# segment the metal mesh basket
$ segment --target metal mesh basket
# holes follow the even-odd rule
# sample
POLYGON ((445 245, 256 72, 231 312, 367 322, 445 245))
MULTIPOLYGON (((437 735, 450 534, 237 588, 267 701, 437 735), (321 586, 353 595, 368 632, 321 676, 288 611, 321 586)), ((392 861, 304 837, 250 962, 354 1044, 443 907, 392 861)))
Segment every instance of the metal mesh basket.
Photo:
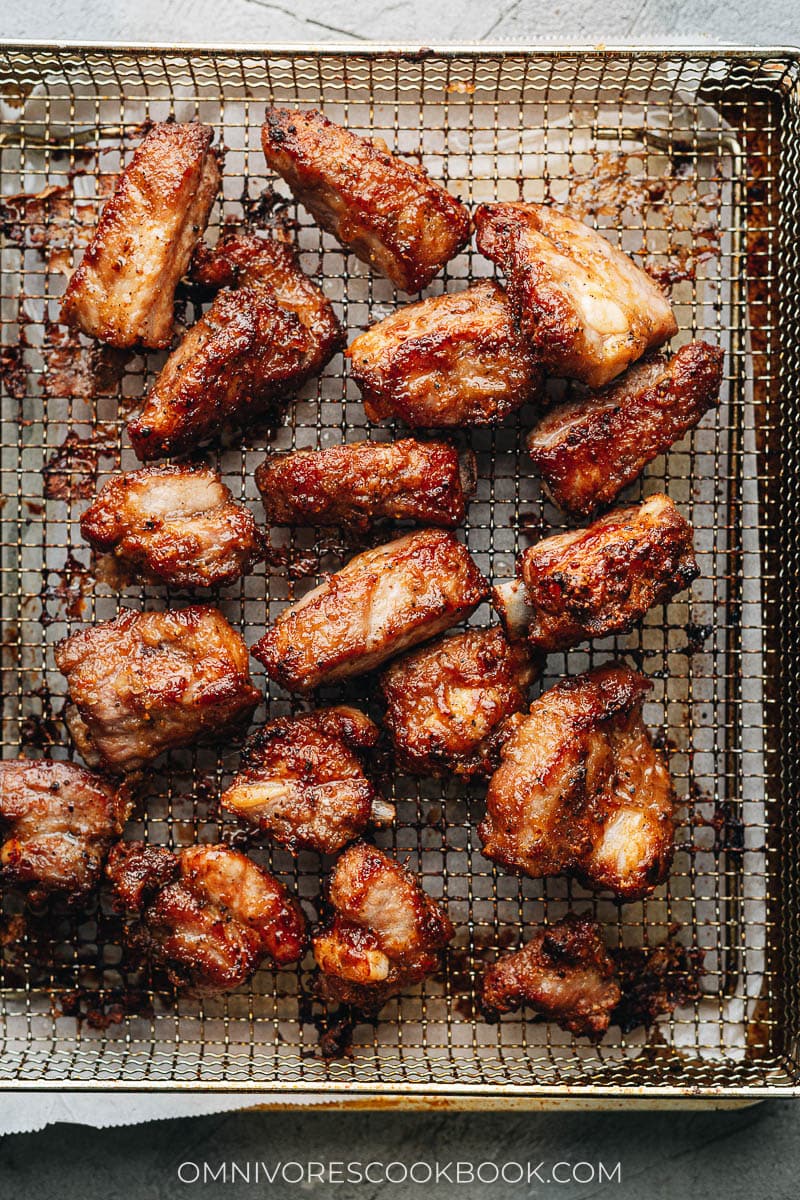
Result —
MULTIPOLYGON (((797 702, 800 475, 794 417, 800 362, 800 64, 791 52, 519 51, 443 52, 117 49, 8 46, 0 50, 2 250, 2 646, 3 756, 72 753, 62 720, 63 682, 53 664, 53 643, 84 622, 111 618, 119 607, 164 606, 189 599, 161 588, 127 588, 120 598, 96 580, 77 523, 88 498, 112 471, 135 466, 123 425, 164 356, 121 357, 71 337, 54 323, 66 273, 82 250, 110 184, 149 119, 198 117, 217 127, 227 148, 223 195, 212 222, 289 223, 297 235, 305 268, 322 280, 351 334, 394 309, 393 290, 317 229, 266 174, 258 134, 266 101, 313 104, 356 130, 377 133, 472 203, 493 198, 553 200, 593 221, 670 285, 682 341, 704 336, 727 351, 723 406, 646 473, 630 498, 666 489, 695 524, 702 576, 690 593, 651 613, 639 631, 550 659, 546 684, 619 654, 640 665, 655 683, 645 716, 665 740, 680 798, 678 849, 670 882, 644 903, 620 906, 562 879, 522 882, 495 870, 479 853, 475 829, 483 810, 481 790, 396 777, 397 825, 376 838, 421 871, 426 889, 445 898, 459 934, 440 978, 386 1006, 377 1025, 356 1027, 351 1057, 327 1062, 317 1048, 325 1014, 308 999, 309 961, 290 971, 263 970, 238 993, 204 1003, 152 989, 120 969, 120 925, 103 902, 76 917, 56 904, 36 915, 23 941, 6 946, 0 1014, 2 1086, 230 1088, 490 1099, 550 1095, 742 1095, 792 1091, 798 1084, 798 930, 797 702), (612 946, 654 946, 670 935, 702 956, 701 997, 644 1032, 613 1029, 597 1049, 520 1015, 490 1027, 477 1016, 474 990, 484 962, 523 941, 532 922, 557 919, 568 905, 598 914, 612 946)), ((480 482, 465 533, 479 566, 495 581, 512 576, 516 553, 562 519, 542 498, 523 447, 532 412, 514 422, 465 437, 478 454, 480 482)), ((151 774, 128 835, 174 845, 217 840, 226 827, 214 801, 237 765, 236 747, 178 752, 151 774)), ((273 615, 353 552, 316 531, 295 531, 254 577, 213 597, 251 645, 273 615)), ((391 427, 370 427, 340 356, 292 405, 276 446, 319 446, 354 438, 392 436, 391 427)), ((209 454, 235 492, 259 509, 252 475, 268 441, 252 430, 242 443, 209 454)), ((313 909, 325 863, 252 847, 313 909)), ((455 259, 430 291, 457 288, 492 269, 473 249, 455 259)), ((257 720, 291 709, 291 700, 272 687, 257 720)), ((364 682, 349 694, 370 698, 364 682)), ((185 320, 197 317, 187 294, 185 320)))

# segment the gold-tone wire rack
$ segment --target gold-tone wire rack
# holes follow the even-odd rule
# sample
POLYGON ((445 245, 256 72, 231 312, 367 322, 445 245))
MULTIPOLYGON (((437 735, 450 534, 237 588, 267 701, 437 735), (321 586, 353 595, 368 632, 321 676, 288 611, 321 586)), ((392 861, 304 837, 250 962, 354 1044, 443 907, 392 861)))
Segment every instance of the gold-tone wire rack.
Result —
MULTIPOLYGON (((299 240, 304 267, 324 284, 351 335, 405 301, 319 230, 266 170, 258 135, 266 102, 306 103, 415 157, 467 202, 522 198, 568 205, 652 269, 670 288, 683 342, 699 336, 725 347, 723 404, 628 491, 631 498, 666 489, 696 526, 701 580, 630 635, 550 658, 544 685, 615 655, 640 665, 655 684, 645 716, 665 741, 680 797, 678 850, 669 884, 641 904, 618 906, 565 880, 521 881, 498 872, 481 856, 475 830, 483 810, 481 789, 390 776, 398 822, 375 839, 419 869, 427 889, 445 900, 459 932, 440 978, 386 1006, 378 1024, 355 1027, 351 1056, 327 1061, 318 1049, 327 1016, 309 997, 310 963, 279 973, 264 968, 238 993, 200 1003, 128 974, 121 960, 119 923, 103 899, 77 915, 56 904, 34 914, 21 941, 14 938, 15 897, 5 897, 5 948, 0 991, 0 1087, 230 1088, 511 1101, 546 1095, 761 1095, 797 1089, 800 963, 797 794, 800 459, 796 422, 800 335, 800 63, 791 51, 465 50, 437 51, 18 46, 0 46, 0 220, 3 276, 0 296, 3 757, 73 754, 62 719, 63 683, 53 663, 53 644, 73 629, 127 607, 180 605, 189 594, 131 586, 119 596, 97 579, 77 524, 90 495, 114 470, 135 466, 124 424, 164 356, 120 356, 68 335, 56 322, 59 296, 117 173, 149 120, 198 118, 216 127, 226 148, 223 191, 209 236, 227 222, 279 227, 299 240), (655 946, 671 936, 702 960, 701 996, 645 1030, 612 1030, 597 1049, 519 1014, 490 1027, 474 1003, 482 964, 523 940, 532 923, 557 919, 569 906, 598 914, 611 946, 655 946)), ((464 534, 481 569, 495 581, 512 576, 518 550, 563 521, 542 496, 523 444, 534 412, 523 410, 516 421, 461 437, 478 455, 480 482, 464 534)), ((177 846, 233 833, 214 802, 238 763, 236 746, 177 752, 148 774, 128 835, 177 846)), ((206 454, 261 517, 252 473, 267 446, 315 446, 394 433, 369 424, 340 356, 295 400, 275 438, 251 429, 243 441, 206 454)), ((355 551, 320 531, 274 531, 270 561, 246 581, 211 596, 251 645, 278 611, 355 551)), ((324 862, 250 844, 314 912, 324 862)), ((429 289, 458 289, 492 267, 470 248, 429 289)), ((268 697, 255 722, 291 709, 292 700, 258 675, 268 697)), ((329 693, 374 703, 369 680, 329 693)), ((200 310, 188 288, 178 309, 189 324, 200 310)), ((472 619, 480 625, 492 619, 486 605, 472 619)))

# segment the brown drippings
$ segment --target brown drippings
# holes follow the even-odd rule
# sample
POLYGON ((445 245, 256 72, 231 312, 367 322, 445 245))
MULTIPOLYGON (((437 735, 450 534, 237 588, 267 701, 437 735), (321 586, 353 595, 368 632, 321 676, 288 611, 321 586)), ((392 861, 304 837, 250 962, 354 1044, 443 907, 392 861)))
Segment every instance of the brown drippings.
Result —
POLYGON ((23 83, 17 80, 7 80, 0 85, 0 96, 6 105, 21 111, 24 107, 34 87, 32 82, 23 83))
POLYGON ((26 933, 26 922, 24 914, 20 913, 0 915, 0 948, 4 949, 20 941, 26 933))
MULTIPOLYGON (((84 168, 73 172, 68 183, 61 185, 50 185, 35 193, 22 192, 0 199, 0 230, 11 245, 35 250, 44 258, 49 271, 64 272, 71 269, 71 248, 85 246, 90 240, 97 222, 98 208, 96 204, 75 196, 74 178, 88 173, 84 168)), ((114 190, 118 177, 116 173, 97 172, 93 174, 98 199, 103 202, 114 190)))
POLYGON ((746 1047, 745 1056, 747 1060, 752 1060, 770 1056, 774 1051, 774 1044, 776 1035, 775 1018, 768 992, 768 984, 766 979, 762 982, 761 991, 755 1004, 752 1016, 747 1026, 746 1035, 746 1047))
POLYGON ((643 175, 641 169, 646 156, 644 150, 630 153, 602 152, 594 156, 590 169, 584 174, 573 172, 569 184, 569 201, 566 209, 580 219, 588 215, 618 216, 625 210, 639 215, 655 204, 661 204, 676 181, 672 175, 656 179, 643 175))
POLYGON ((265 562, 269 570, 274 570, 278 572, 285 571, 288 578, 295 579, 309 576, 317 573, 319 566, 319 553, 312 548, 294 555, 290 546, 286 545, 266 545, 265 562))
POLYGON ((476 1006, 473 994, 476 983, 479 987, 482 975, 474 980, 474 969, 483 964, 487 965, 515 945, 518 939, 518 930, 504 926, 495 933, 475 931, 471 946, 449 947, 446 956, 449 990, 454 999, 454 1008, 462 1016, 469 1020, 476 1019, 476 1006))
POLYGON ((425 824, 434 829, 445 831, 444 810, 442 805, 436 804, 432 804, 425 815, 425 824))
POLYGON ((612 1014, 612 1023, 619 1025, 624 1034, 640 1026, 648 1029, 659 1016, 670 1014, 675 1008, 695 1003, 701 996, 700 981, 704 967, 704 952, 698 948, 687 948, 675 940, 674 928, 665 942, 654 948, 628 947, 610 951, 619 972, 622 998, 612 1014))
POLYGON ((668 754, 676 753, 680 748, 676 740, 668 736, 663 729, 655 729, 651 731, 651 739, 654 746, 668 754))
POLYGON ((655 256, 648 255, 646 247, 633 254, 656 281, 666 288, 677 282, 695 279, 700 264, 719 255, 721 232, 718 218, 722 192, 722 175, 719 165, 710 177, 694 183, 686 176, 687 159, 674 155, 667 171, 659 177, 644 175, 642 169, 647 157, 646 150, 627 153, 604 152, 596 156, 590 169, 584 174, 573 174, 569 182, 569 199, 565 209, 580 220, 588 216, 608 216, 620 224, 624 212, 640 218, 643 227, 658 227, 657 212, 667 209, 671 212, 667 249, 655 256), (695 215, 693 220, 685 223, 673 218, 681 207, 691 208, 695 215), (685 201, 676 195, 678 188, 691 189, 685 201), (704 191, 699 190, 698 183, 703 183, 704 191))
POLYGON ((14 622, 6 626, 6 629, 3 635, 2 642, 2 647, 11 647, 16 648, 20 634, 19 625, 14 622))
POLYGON ((331 1017, 325 1010, 321 1013, 315 1012, 319 978, 317 971, 309 978, 304 976, 302 987, 298 995, 298 1021, 300 1025, 313 1025, 318 1035, 318 1045, 312 1050, 303 1053, 304 1057, 317 1059, 321 1058, 328 1062, 341 1058, 351 1058, 354 1030, 358 1024, 373 1023, 367 1015, 355 1013, 349 1006, 343 1005, 331 1017))
POLYGON ((61 720, 49 712, 39 714, 30 714, 23 719, 20 724, 20 740, 22 748, 33 748, 45 750, 62 742, 63 733, 61 720))
POLYGON ((716 835, 715 848, 716 852, 736 856, 743 856, 745 848, 745 824, 735 804, 729 800, 722 800, 717 803, 714 814, 713 823, 716 835))
MULTIPOLYGON (((735 856, 741 856, 745 849, 745 824, 738 805, 734 801, 723 799, 714 800, 693 783, 690 792, 689 801, 693 807, 689 823, 692 829, 711 828, 714 833, 713 853, 719 856, 724 853, 735 856), (706 816, 695 810, 698 805, 712 806, 712 816, 706 816)), ((694 845, 680 846, 684 852, 692 854, 708 848, 694 845)))
POLYGON ((386 541, 386 530, 379 525, 365 532, 355 532, 343 527, 332 527, 320 533, 313 547, 293 547, 288 543, 276 545, 270 543, 267 536, 263 541, 265 561, 268 569, 284 572, 289 579, 304 578, 318 573, 324 576, 329 573, 321 569, 321 563, 328 557, 344 562, 358 553, 378 546, 386 541))
POLYGON ((93 568, 96 581, 105 585, 111 590, 116 592, 121 591, 137 579, 137 571, 133 563, 123 558, 119 558, 113 553, 94 553, 93 558, 93 568))
POLYGON ((693 622, 688 622, 685 627, 687 642, 685 646, 677 649, 673 653, 681 653, 691 656, 701 651, 714 630, 714 625, 709 623, 701 625, 693 622))
POLYGON ((22 400, 27 394, 27 373, 24 361, 24 347, 21 343, 16 345, 6 345, 0 347, 0 380, 8 393, 13 399, 22 400))
POLYGON ((520 533, 526 537, 532 538, 537 542, 552 532, 551 527, 547 521, 541 508, 536 512, 525 512, 520 514, 518 525, 520 533))
POLYGON ((151 1016, 153 1011, 145 992, 135 989, 106 989, 95 991, 79 987, 69 991, 61 992, 50 997, 54 1017, 75 1017, 79 1027, 85 1022, 91 1029, 106 1030, 112 1026, 120 1024, 129 1016, 151 1016))
POLYGON ((72 431, 67 433, 62 443, 53 453, 43 468, 45 498, 69 501, 90 498, 95 492, 100 458, 117 458, 117 431, 99 428, 91 438, 82 438, 72 431))
POLYGON ((319 1035, 319 1048, 320 1056, 327 1061, 352 1058, 354 1029, 360 1020, 348 1011, 345 1015, 338 1015, 321 1029, 319 1035))
POLYGON ((73 192, 72 184, 50 185, 35 193, 21 192, 3 197, 0 201, 0 231, 12 245, 33 247, 40 249, 60 239, 67 239, 73 218, 72 210, 73 192))
POLYGON ((297 219, 291 216, 289 211, 293 203, 292 198, 283 196, 277 193, 272 185, 268 184, 257 196, 252 197, 245 193, 241 198, 244 226, 253 229, 267 229, 280 240, 293 241, 293 236, 300 227, 297 219))
MULTIPOLYGON (((3 977, 6 986, 44 987, 53 995, 63 992, 70 993, 77 987, 92 993, 108 991, 109 977, 113 977, 114 987, 128 968, 127 962, 113 969, 98 959, 98 947, 122 945, 124 925, 121 919, 97 906, 95 895, 84 898, 78 905, 62 897, 52 896, 34 903, 28 894, 22 922, 11 922, 14 938, 8 938, 3 950, 3 977), (87 938, 78 936, 78 930, 87 923, 94 924, 95 932, 87 938)), ((6 898, 19 902, 23 893, 10 892, 6 898)))
POLYGON ((700 264, 719 255, 719 231, 712 228, 692 228, 692 244, 681 244, 671 248, 666 263, 659 257, 648 256, 645 260, 644 266, 649 276, 655 280, 666 291, 678 282, 693 281, 697 278, 697 269, 700 264))
POLYGON ((114 395, 133 352, 99 344, 85 346, 76 332, 49 320, 45 325, 45 343, 43 348, 44 368, 41 381, 43 394, 49 398, 72 398, 93 399, 97 397, 114 395))
POLYGON ((231 848, 244 853, 251 848, 256 840, 256 832, 251 828, 242 825, 232 828, 226 827, 221 834, 220 841, 231 848))
POLYGON ((48 612, 48 619, 44 616, 49 601, 54 601, 61 614, 72 619, 82 619, 84 615, 86 597, 91 593, 93 586, 93 577, 88 567, 76 559, 71 550, 67 554, 64 566, 52 572, 58 581, 53 585, 47 584, 43 591, 43 623, 54 618, 48 612))

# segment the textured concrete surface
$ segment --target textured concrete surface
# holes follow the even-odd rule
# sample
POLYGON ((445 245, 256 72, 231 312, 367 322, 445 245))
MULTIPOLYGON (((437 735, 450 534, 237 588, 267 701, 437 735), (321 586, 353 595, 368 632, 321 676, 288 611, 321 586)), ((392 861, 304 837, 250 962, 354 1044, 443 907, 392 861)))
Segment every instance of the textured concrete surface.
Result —
MULTIPOLYGON (((387 1200, 403 1200, 432 1193, 436 1200, 464 1200, 473 1197, 506 1199, 555 1194, 561 1200, 584 1200, 601 1195, 612 1200, 795 1200, 800 1159, 796 1110, 791 1102, 777 1102, 728 1113, 632 1113, 520 1115, 322 1114, 243 1113, 165 1122, 143 1127, 103 1132, 58 1125, 45 1134, 12 1136, 0 1142, 0 1196, 5 1200, 26 1196, 111 1200, 151 1198, 265 1196, 280 1200, 311 1195, 348 1200, 371 1200, 379 1194, 387 1200), (512 1161, 621 1164, 621 1182, 555 1185, 529 1184, 350 1185, 312 1186, 253 1183, 253 1164, 345 1158, 357 1161, 473 1160, 500 1163, 512 1161), (180 1165, 205 1161, 216 1171, 225 1163, 229 1181, 182 1183, 179 1178, 180 1165), (230 1181, 231 1163, 251 1167, 251 1183, 230 1181)), ((184 1177, 194 1174, 184 1166, 184 1177)))
POLYGON ((629 0, 573 0, 569 3, 536 4, 531 0, 417 0, 374 0, 370 3, 356 0, 181 0, 123 0, 31 0, 19 5, 3 0, 1 36, 58 39, 233 42, 238 41, 301 41, 315 43, 368 40, 416 43, 481 41, 574 42, 655 41, 757 43, 797 43, 800 39, 800 13, 796 0, 629 0))
MULTIPOLYGON (((385 1194, 401 1199, 428 1191, 447 1200, 457 1195, 511 1197, 555 1192, 566 1200, 603 1194, 623 1200, 694 1196, 735 1200, 793 1200, 800 1192, 800 1142, 797 1107, 790 1102, 777 1102, 728 1113, 705 1112, 478 1115, 239 1113, 99 1132, 59 1125, 40 1134, 11 1136, 0 1141, 0 1199, 29 1195, 114 1199, 121 1197, 178 1197, 197 1192, 210 1198, 248 1193, 275 1196, 334 1194, 345 1200, 385 1194), (557 1162, 621 1163, 621 1182, 511 1185, 465 1184, 318 1187, 215 1182, 190 1186, 177 1177, 180 1163, 207 1161, 215 1171, 220 1164, 341 1159, 354 1160, 447 1160, 557 1162)), ((0 34, 6 38, 161 41, 306 41, 316 44, 367 39, 413 43, 472 41, 557 42, 671 41, 751 44, 800 43, 798 0, 620 0, 538 6, 527 0, 421 0, 356 3, 350 0, 298 0, 294 3, 243 0, 33 0, 16 5, 1 4, 0 34)))

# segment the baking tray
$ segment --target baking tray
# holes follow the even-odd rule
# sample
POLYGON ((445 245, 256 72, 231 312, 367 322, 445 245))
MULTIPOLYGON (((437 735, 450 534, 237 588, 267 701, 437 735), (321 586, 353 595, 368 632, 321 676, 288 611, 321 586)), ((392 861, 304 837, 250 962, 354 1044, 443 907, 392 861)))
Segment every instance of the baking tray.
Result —
MULTIPOLYGON (((799 446, 795 429, 800 336, 800 61, 791 50, 497 49, 450 50, 52 46, 0 46, 0 190, 2 194, 2 646, 3 754, 71 756, 52 646, 73 629, 128 608, 186 603, 188 594, 135 586, 118 597, 96 580, 77 523, 91 493, 115 470, 136 465, 123 426, 164 355, 123 357, 72 338, 55 323, 58 299, 117 171, 151 119, 198 117, 216 127, 227 148, 223 192, 209 235, 231 220, 288 230, 300 241, 303 265, 324 283, 351 335, 399 302, 392 289, 320 231, 266 172, 258 135, 266 102, 308 104, 415 157, 468 202, 522 198, 570 205, 668 282, 683 340, 705 336, 727 352, 723 404, 628 491, 630 499, 666 489, 696 526, 701 577, 689 593, 650 613, 641 630, 551 659, 545 683, 621 654, 653 678, 646 717, 668 749, 680 799, 678 849, 670 882, 642 904, 619 906, 566 880, 521 881, 500 873, 480 855, 475 830, 483 810, 481 789, 396 777, 397 824, 376 839, 420 871, 428 890, 444 898, 459 931, 440 978, 386 1006, 378 1024, 355 1027, 350 1056, 326 1061, 318 1047, 326 1016, 307 996, 311 962, 289 971, 261 970, 245 990, 203 1003, 152 988, 120 968, 120 924, 104 903, 76 915, 54 905, 36 914, 30 933, 5 949, 0 1012, 0 1083, 3 1087, 232 1089, 365 1102, 489 1105, 600 1098, 751 1097, 790 1093, 798 1087, 798 746, 799 446), (521 943, 532 922, 557 919, 568 906, 597 913, 611 945, 652 947, 670 935, 693 953, 702 995, 645 1031, 612 1029, 598 1048, 518 1014, 491 1027, 477 1017, 475 988, 484 961, 521 943)), ((542 498, 523 446, 532 411, 499 428, 460 437, 477 452, 481 480, 464 535, 482 570, 495 581, 511 577, 517 552, 562 519, 542 498)), ((176 752, 149 774, 128 835, 178 846, 232 832, 214 802, 237 765, 236 747, 176 752)), ((340 356, 299 395, 273 441, 260 432, 207 456, 260 515, 252 473, 266 446, 313 446, 393 433, 391 425, 370 427, 340 356)), ((274 532, 269 563, 241 584, 211 596, 252 645, 273 615, 354 551, 319 531, 274 532)), ((253 848, 313 910, 323 865, 317 857, 253 848)), ((469 248, 430 286, 432 294, 492 272, 490 264, 469 248)), ((291 709, 291 699, 272 687, 255 721, 291 709)), ((187 292, 178 311, 190 323, 199 311, 187 292)), ((362 697, 364 683, 328 695, 362 697)))

